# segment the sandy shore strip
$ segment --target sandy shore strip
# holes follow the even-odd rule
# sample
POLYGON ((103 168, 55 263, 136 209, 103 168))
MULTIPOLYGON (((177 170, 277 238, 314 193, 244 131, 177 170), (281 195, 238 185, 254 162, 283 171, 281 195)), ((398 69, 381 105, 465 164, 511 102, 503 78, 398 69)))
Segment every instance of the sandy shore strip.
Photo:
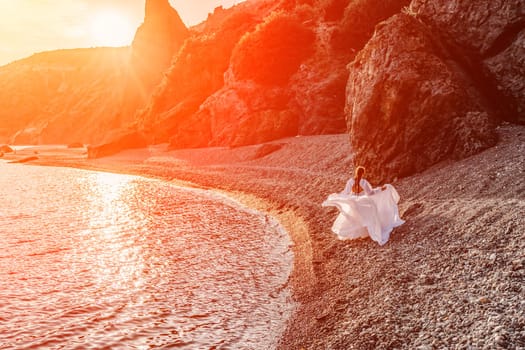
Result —
MULTIPOLYGON (((441 163, 424 172, 392 183, 401 195, 400 212, 406 224, 394 230, 389 242, 382 248, 369 239, 339 242, 329 230, 337 213, 334 208, 321 208, 322 201, 331 193, 341 191, 352 172, 348 135, 296 137, 256 146, 168 151, 164 145, 128 151, 106 158, 86 160, 85 149, 40 151, 30 164, 66 166, 155 177, 197 187, 225 191, 245 204, 277 218, 289 233, 294 243, 294 268, 289 282, 297 307, 279 343, 279 349, 378 349, 495 348, 516 349, 525 348, 525 175, 525 127, 505 124, 498 128, 500 141, 497 146, 465 160, 441 163)), ((14 160, 31 155, 31 148, 3 158, 14 160)))

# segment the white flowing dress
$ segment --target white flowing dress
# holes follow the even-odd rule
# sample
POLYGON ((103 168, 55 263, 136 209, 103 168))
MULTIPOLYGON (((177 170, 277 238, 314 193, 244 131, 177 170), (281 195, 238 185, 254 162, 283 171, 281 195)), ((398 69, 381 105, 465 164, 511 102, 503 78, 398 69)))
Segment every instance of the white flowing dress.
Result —
POLYGON ((365 179, 361 179, 359 183, 363 191, 357 195, 352 193, 351 190, 355 180, 352 178, 347 182, 344 192, 330 194, 326 200, 321 205, 325 207, 332 206, 339 208, 339 213, 331 229, 341 240, 362 238, 368 236, 379 244, 384 245, 388 240, 393 229, 405 223, 399 216, 398 208, 397 204, 400 198, 399 195, 393 186, 389 184, 385 185, 386 189, 381 191, 381 188, 372 189, 371 185, 365 179))

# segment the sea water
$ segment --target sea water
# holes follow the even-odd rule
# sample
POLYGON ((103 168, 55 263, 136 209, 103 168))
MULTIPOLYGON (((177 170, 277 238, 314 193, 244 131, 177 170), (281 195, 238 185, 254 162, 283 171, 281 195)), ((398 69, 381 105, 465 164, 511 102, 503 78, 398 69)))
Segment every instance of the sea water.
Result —
POLYGON ((241 206, 231 199, 208 191, 181 188, 171 183, 134 176, 96 172, 75 169, 0 163, 0 349, 163 349, 257 349, 274 348, 290 313, 290 296, 286 285, 293 259, 287 236, 276 221, 260 213, 241 206))

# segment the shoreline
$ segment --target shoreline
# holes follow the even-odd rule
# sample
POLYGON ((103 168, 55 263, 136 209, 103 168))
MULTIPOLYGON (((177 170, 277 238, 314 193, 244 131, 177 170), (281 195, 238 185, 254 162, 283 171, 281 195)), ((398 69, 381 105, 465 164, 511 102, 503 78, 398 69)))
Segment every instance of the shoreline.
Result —
MULTIPOLYGON (((166 169, 167 165, 151 164, 146 165, 136 153, 152 153, 144 149, 125 151, 123 156, 119 154, 99 159, 85 159, 82 149, 70 150, 63 147, 50 146, 48 150, 41 150, 39 146, 29 147, 24 150, 19 150, 17 154, 5 157, 15 164, 26 163, 33 166, 68 167, 78 169, 141 176, 168 182, 186 188, 202 190, 211 190, 217 195, 228 199, 249 210, 253 210, 270 218, 271 221, 276 221, 280 231, 288 236, 288 240, 293 242, 290 246, 294 256, 290 274, 284 288, 289 290, 293 295, 293 287, 290 281, 294 272, 300 270, 300 275, 308 275, 308 271, 302 263, 298 264, 295 255, 295 241, 305 241, 303 237, 307 236, 307 225, 303 219, 295 213, 294 209, 277 209, 272 201, 246 190, 232 189, 227 181, 221 185, 215 182, 212 175, 210 182, 192 181, 191 177, 194 171, 187 168, 177 169, 177 175, 166 169), (36 155, 34 149, 39 149, 36 155)), ((296 310, 298 303, 294 300, 290 300, 287 309, 291 310, 286 320, 289 322, 296 310)), ((176 157, 169 162, 180 163, 181 160, 176 157)), ((277 338, 270 343, 278 344, 281 338, 277 338)), ((199 150, 207 153, 209 150, 199 150)), ((286 330, 282 329, 281 336, 286 330)), ((282 208, 282 204, 277 207, 282 208)))
POLYGON ((13 286, 22 286, 37 273, 34 283, 38 281, 38 266, 48 266, 51 292, 35 287, 35 294, 49 295, 49 300, 16 294, 17 288, 5 290, 15 296, 11 308, 7 305, 6 314, 13 316, 13 306, 20 305, 20 320, 34 320, 38 327, 21 327, 25 323, 7 316, 7 335, 0 334, 0 345, 22 346, 42 337, 43 331, 65 347, 72 341, 83 338, 101 328, 97 318, 100 314, 111 314, 111 321, 121 332, 98 335, 98 344, 140 344, 140 330, 150 329, 157 340, 154 344, 171 343, 187 347, 195 346, 212 347, 224 345, 251 349, 259 344, 264 349, 274 349, 292 311, 289 303, 291 291, 287 286, 293 260, 289 235, 277 221, 223 193, 184 186, 171 182, 141 176, 99 172, 75 168, 48 166, 27 166, 0 162, 0 169, 4 174, 3 191, 7 205, 2 226, 7 246, 4 275, 18 274, 16 266, 25 267, 23 255, 29 256, 28 277, 13 278, 13 286), (61 316, 70 313, 80 320, 95 320, 86 327, 65 334, 56 325, 67 321, 61 316), (122 323, 126 309, 153 319, 157 318, 159 308, 163 310, 159 322, 153 326, 141 318, 122 323), (91 300, 91 304, 79 304, 69 297, 71 284, 83 299, 91 300), (83 276, 89 286, 75 284, 77 275, 83 276), (169 324, 178 338, 172 338, 164 332, 169 324), (103 280, 87 271, 103 269, 103 280), (16 340, 13 330, 18 324, 23 330, 16 340), (34 312, 51 308, 60 308, 58 313, 34 312), (73 270, 61 265, 63 261, 74 262, 73 270), (21 306, 26 297, 34 301, 34 305, 21 306), (112 280, 119 281, 119 287, 113 291, 112 280), (112 300, 118 301, 118 312, 113 309, 112 300), (67 277, 60 279, 59 271, 66 271, 67 277), (94 299, 101 308, 92 308, 94 299), (53 324, 47 324, 47 319, 54 319, 53 324))
POLYGON ((498 145, 468 159, 440 163, 424 172, 392 183, 401 195, 400 216, 408 222, 394 230, 388 243, 382 247, 370 240, 338 241, 329 230, 337 211, 320 207, 328 194, 342 190, 352 168, 347 135, 331 135, 300 137, 272 142, 272 152, 265 154, 264 145, 249 146, 231 149, 221 148, 169 151, 159 146, 127 151, 106 158, 85 160, 80 153, 69 159, 63 155, 43 157, 28 164, 63 166, 152 177, 227 193, 244 204, 278 219, 293 240, 294 263, 289 282, 297 306, 279 343, 278 349, 331 349, 479 347, 525 348, 525 305, 521 296, 525 291, 525 184, 521 180, 525 174, 525 126, 505 124, 497 129, 501 139, 498 145))

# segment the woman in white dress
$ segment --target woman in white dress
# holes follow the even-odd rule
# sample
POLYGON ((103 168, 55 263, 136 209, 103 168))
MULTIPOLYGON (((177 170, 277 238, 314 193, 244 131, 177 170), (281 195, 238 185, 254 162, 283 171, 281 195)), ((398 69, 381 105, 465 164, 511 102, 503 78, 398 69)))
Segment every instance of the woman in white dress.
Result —
POLYGON ((393 229, 394 228, 403 224, 404 222, 399 216, 397 204, 399 201, 399 195, 393 186, 389 184, 374 189, 367 180, 363 178, 365 171, 363 167, 359 166, 356 169, 354 178, 349 179, 343 192, 331 194, 322 204, 322 206, 334 206, 339 209, 339 213, 332 227, 332 231, 342 240, 369 237, 381 245, 384 245, 388 240, 393 229))

